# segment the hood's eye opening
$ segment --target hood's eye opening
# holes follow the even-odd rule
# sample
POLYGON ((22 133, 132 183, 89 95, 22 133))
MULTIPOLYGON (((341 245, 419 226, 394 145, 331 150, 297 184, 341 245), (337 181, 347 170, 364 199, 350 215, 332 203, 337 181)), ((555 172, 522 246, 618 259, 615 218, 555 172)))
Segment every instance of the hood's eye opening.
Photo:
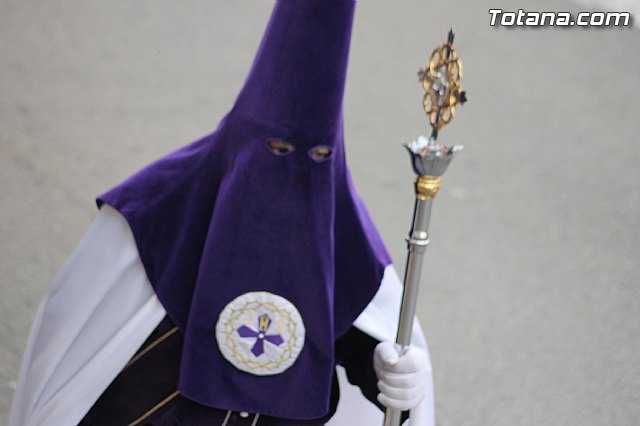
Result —
POLYGON ((330 158, 333 152, 331 148, 327 146, 319 145, 312 148, 307 152, 310 158, 317 162, 321 162, 326 160, 330 158))
POLYGON ((278 156, 283 156, 288 154, 294 151, 295 149, 294 145, 280 140, 274 139, 270 139, 266 141, 267 148, 274 154, 278 156))

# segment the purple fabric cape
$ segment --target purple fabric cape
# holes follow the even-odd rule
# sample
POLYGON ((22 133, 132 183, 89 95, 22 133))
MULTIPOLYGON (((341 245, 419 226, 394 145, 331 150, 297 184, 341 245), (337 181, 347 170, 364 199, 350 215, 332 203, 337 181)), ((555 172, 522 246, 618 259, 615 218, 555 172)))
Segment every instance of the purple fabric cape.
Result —
POLYGON ((250 73, 236 103, 215 132, 155 162, 97 199, 99 204, 107 203, 124 215, 132 230, 148 277, 166 311, 185 335, 178 390, 190 399, 212 407, 252 412, 293 419, 321 418, 328 410, 334 363, 334 340, 349 328, 376 293, 390 258, 363 204, 353 188, 345 160, 342 119, 342 104, 354 7, 353 0, 279 0, 275 8, 250 73), (217 346, 214 331, 220 311, 233 299, 250 291, 269 291, 286 298, 298 308, 306 328, 305 346, 296 362, 285 372, 270 376, 256 376, 239 370, 224 359, 217 346), (270 137, 293 144, 296 150, 280 157, 268 150, 265 143, 270 137), (326 161, 318 162, 309 157, 308 149, 318 145, 330 146, 333 152, 326 161))

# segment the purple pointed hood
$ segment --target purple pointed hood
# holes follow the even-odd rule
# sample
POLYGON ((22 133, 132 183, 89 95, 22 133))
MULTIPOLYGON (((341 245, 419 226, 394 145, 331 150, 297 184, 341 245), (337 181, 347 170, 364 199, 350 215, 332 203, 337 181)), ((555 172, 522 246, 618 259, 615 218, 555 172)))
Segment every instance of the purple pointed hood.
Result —
POLYGON ((347 67, 354 2, 346 0, 311 1, 305 0, 298 2, 285 0, 277 3, 273 14, 247 80, 235 104, 234 113, 262 122, 275 123, 280 127, 286 127, 308 142, 319 140, 324 143, 338 137, 342 114, 342 105, 347 67))
MULTIPOLYGON (((97 199, 99 204, 107 203, 121 212, 130 225, 150 281, 167 312, 185 335, 179 390, 190 399, 217 408, 262 413, 278 417, 301 419, 319 418, 328 412, 334 361, 334 340, 347 330, 376 293, 390 258, 351 181, 345 160, 342 119, 342 104, 354 7, 353 0, 279 0, 275 8, 250 73, 236 103, 215 132, 159 160, 97 199), (294 363, 281 373, 265 375, 253 374, 229 363, 216 340, 216 326, 231 301, 254 292, 279 295, 297 308, 306 329, 302 349, 294 363)), ((251 348, 257 359, 269 346, 283 343, 279 336, 251 348)), ((247 339, 258 337, 255 325, 248 322, 236 333, 247 339)))

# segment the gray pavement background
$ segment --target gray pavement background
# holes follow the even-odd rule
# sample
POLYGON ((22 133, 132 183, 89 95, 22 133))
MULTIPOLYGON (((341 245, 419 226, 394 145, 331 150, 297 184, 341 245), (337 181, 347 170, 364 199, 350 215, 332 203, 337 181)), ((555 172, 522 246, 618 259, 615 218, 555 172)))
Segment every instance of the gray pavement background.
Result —
MULTIPOLYGON (((585 7, 562 1, 477 0, 473 1, 360 0, 356 18, 345 108, 348 156, 357 185, 401 271, 405 257, 403 239, 408 228, 412 203, 411 177, 406 156, 399 144, 426 132, 416 72, 453 24, 465 67, 464 84, 470 98, 451 127, 443 130, 441 141, 467 145, 446 176, 432 216, 432 244, 426 263, 419 308, 434 363, 439 425, 640 425, 640 275, 638 242, 640 238, 640 148, 636 145, 640 107, 640 31, 631 29, 494 29, 489 26, 488 8, 570 11, 585 7)), ((4 425, 31 318, 47 285, 81 237, 95 213, 93 197, 156 158, 212 130, 233 101, 252 60, 271 7, 271 1, 71 1, 46 2, 3 0, 0 4, 0 419, 4 425)))

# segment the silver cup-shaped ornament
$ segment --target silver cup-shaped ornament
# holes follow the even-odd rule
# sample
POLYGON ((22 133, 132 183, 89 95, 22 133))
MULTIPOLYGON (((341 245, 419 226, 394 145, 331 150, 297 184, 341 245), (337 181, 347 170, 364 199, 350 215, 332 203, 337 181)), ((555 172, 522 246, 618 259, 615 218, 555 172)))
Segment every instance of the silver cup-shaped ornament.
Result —
POLYGON ((441 177, 445 172, 454 156, 463 149, 463 145, 455 145, 450 147, 437 143, 435 139, 421 136, 418 139, 403 145, 409 153, 412 167, 416 175, 416 196, 420 199, 427 199, 434 198, 440 187, 441 181, 441 177))

